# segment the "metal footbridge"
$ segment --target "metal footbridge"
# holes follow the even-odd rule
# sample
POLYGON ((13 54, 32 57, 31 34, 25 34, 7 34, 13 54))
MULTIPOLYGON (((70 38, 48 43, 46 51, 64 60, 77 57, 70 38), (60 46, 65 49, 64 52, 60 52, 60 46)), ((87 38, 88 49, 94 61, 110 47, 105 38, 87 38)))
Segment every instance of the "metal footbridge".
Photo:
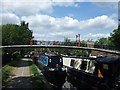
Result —
POLYGON ((10 45, 6 46, 0 46, 0 48, 51 48, 64 49, 72 49, 83 50, 94 51, 98 51, 112 54, 119 55, 120 55, 120 51, 110 50, 97 48, 85 47, 71 46, 55 45, 10 45))

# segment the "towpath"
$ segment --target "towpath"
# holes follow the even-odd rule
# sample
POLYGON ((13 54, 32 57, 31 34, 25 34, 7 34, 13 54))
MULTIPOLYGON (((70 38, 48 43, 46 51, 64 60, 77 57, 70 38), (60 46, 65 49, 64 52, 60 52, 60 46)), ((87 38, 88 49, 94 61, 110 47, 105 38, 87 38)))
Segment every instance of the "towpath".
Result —
POLYGON ((32 88, 32 81, 30 77, 29 66, 29 61, 30 63, 29 59, 25 58, 22 58, 17 66, 17 67, 13 73, 14 73, 14 76, 10 78, 12 79, 8 82, 8 84, 6 88, 32 88))

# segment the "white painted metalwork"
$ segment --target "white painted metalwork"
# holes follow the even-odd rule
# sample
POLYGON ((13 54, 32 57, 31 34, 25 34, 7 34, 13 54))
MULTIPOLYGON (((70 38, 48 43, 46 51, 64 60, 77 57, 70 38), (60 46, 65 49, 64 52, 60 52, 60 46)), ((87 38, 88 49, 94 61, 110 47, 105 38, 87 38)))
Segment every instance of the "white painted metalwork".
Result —
POLYGON ((96 48, 84 47, 70 46, 54 45, 10 45, 8 46, 0 46, 0 48, 61 48, 65 49, 63 48, 68 49, 72 49, 85 50, 90 50, 104 52, 113 54, 120 55, 120 52, 119 51, 109 50, 96 48))

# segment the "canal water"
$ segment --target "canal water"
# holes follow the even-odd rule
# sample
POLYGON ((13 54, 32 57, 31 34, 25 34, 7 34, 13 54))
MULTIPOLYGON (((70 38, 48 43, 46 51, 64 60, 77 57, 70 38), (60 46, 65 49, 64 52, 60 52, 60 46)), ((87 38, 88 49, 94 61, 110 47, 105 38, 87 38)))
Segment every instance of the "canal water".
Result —
MULTIPOLYGON (((85 85, 79 85, 79 87, 76 86, 67 81, 67 77, 66 77, 64 82, 59 82, 58 80, 59 84, 59 86, 57 82, 53 84, 53 82, 52 81, 48 81, 51 86, 53 89, 54 90, 98 90, 96 89, 95 89, 88 87, 85 85), (56 85, 56 83, 57 83, 57 84, 56 85)), ((48 79, 48 78, 47 77, 47 79, 48 79)))

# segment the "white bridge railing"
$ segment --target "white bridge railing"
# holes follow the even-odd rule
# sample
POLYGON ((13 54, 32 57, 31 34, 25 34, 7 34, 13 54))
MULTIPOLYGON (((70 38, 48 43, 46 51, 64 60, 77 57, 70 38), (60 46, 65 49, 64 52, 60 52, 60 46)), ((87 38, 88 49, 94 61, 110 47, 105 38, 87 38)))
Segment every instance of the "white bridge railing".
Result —
POLYGON ((113 54, 120 55, 120 51, 109 50, 96 48, 84 47, 70 46, 54 45, 10 45, 8 46, 0 46, 0 48, 57 48, 70 49, 84 50, 90 50, 104 52, 113 54))

